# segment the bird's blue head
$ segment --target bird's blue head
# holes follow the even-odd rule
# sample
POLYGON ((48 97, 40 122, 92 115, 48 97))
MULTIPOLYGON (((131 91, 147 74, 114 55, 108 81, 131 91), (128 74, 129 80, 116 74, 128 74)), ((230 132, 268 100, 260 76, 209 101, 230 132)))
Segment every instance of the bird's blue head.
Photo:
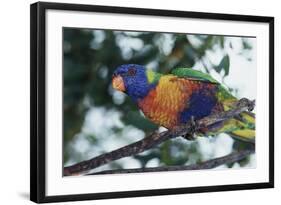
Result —
POLYGON ((112 79, 112 84, 114 89, 127 93, 134 101, 137 101, 145 97, 151 89, 155 87, 155 84, 148 81, 147 72, 144 66, 135 64, 126 64, 118 67, 117 68, 113 74, 112 79))

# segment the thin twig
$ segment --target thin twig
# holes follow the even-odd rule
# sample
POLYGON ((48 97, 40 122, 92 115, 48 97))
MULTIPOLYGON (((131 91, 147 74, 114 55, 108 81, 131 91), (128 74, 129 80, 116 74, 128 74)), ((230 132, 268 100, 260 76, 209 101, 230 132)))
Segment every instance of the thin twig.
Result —
POLYGON ((192 134, 196 131, 198 131, 203 128, 205 128, 215 123, 224 121, 238 115, 242 112, 246 111, 254 106, 254 102, 244 98, 239 100, 234 109, 227 111, 213 114, 196 121, 197 126, 195 128, 193 122, 189 122, 185 125, 177 126, 170 130, 159 133, 155 132, 141 140, 107 153, 101 155, 88 160, 83 161, 79 163, 66 167, 64 167, 64 176, 77 175, 83 174, 93 169, 113 161, 126 157, 135 155, 152 148, 167 140, 180 136, 186 135, 187 133, 192 134))
POLYGON ((254 153, 254 150, 240 150, 242 151, 237 151, 225 156, 213 159, 203 162, 196 164, 187 165, 173 166, 154 167, 146 168, 125 169, 108 170, 86 174, 89 175, 112 174, 129 173, 134 173, 151 172, 172 171, 194 170, 211 169, 217 167, 221 165, 226 164, 237 162, 245 158, 251 154, 252 153, 254 153))

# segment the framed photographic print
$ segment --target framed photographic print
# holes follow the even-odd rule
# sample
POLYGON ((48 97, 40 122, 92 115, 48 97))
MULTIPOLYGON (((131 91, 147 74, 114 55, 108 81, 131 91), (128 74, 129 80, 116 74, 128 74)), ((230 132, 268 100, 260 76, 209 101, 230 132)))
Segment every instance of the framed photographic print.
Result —
POLYGON ((40 2, 31 5, 31 180, 30 184, 31 200, 39 203, 46 202, 115 198, 250 189, 274 187, 274 67, 274 18, 270 17, 132 8, 40 2))

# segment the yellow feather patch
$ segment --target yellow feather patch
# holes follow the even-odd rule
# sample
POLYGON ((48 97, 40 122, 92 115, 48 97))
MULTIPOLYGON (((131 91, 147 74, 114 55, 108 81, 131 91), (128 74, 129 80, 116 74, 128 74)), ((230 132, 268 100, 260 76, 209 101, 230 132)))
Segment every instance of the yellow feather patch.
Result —
POLYGON ((247 113, 243 112, 245 113, 242 113, 242 117, 249 123, 255 124, 255 118, 247 113))
POLYGON ((255 130, 248 129, 245 129, 241 130, 236 130, 232 132, 233 134, 242 138, 255 139, 255 130))
POLYGON ((154 72, 151 70, 146 70, 146 74, 148 82, 151 83, 152 83, 155 77, 155 72, 154 72))

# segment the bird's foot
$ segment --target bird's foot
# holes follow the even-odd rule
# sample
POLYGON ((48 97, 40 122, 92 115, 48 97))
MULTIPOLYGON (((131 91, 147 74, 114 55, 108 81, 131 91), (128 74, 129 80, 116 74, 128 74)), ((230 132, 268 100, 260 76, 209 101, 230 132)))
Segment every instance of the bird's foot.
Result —
POLYGON ((196 132, 198 129, 198 125, 194 118, 194 117, 193 115, 188 123, 190 124, 190 132, 182 136, 184 138, 188 140, 192 141, 196 139, 196 132))
POLYGON ((195 134, 190 134, 188 133, 182 136, 182 137, 187 140, 192 141, 194 141, 196 138, 195 134))
POLYGON ((248 111, 250 111, 250 112, 254 110, 255 106, 255 100, 251 100, 253 101, 249 101, 248 107, 248 111))
POLYGON ((250 111, 250 112, 254 110, 255 104, 255 100, 250 100, 246 98, 241 98, 238 102, 238 106, 246 106, 248 107, 248 111, 250 111))

